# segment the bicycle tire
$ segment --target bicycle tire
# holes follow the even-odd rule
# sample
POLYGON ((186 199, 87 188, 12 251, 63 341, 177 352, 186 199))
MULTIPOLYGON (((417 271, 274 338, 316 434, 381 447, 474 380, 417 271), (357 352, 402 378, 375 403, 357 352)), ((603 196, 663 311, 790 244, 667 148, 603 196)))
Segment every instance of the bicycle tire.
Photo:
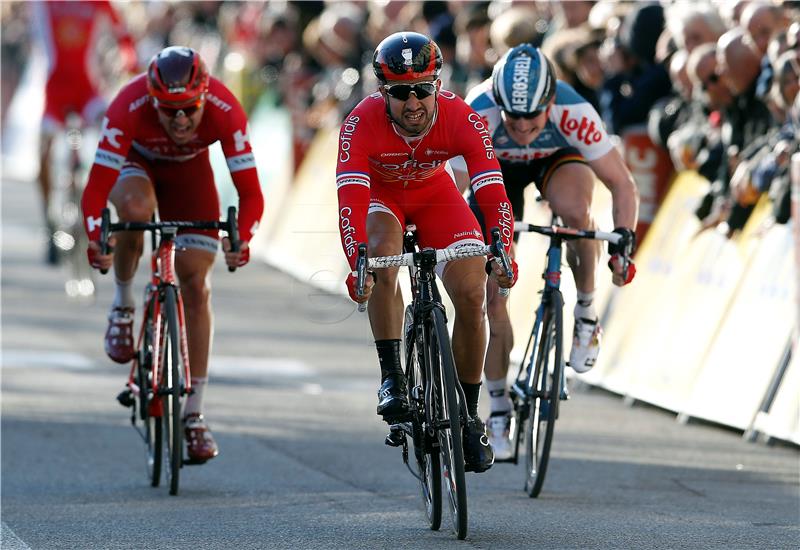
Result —
POLYGON ((407 306, 405 314, 404 346, 406 361, 406 372, 409 402, 411 411, 412 445, 419 479, 423 506, 430 529, 437 530, 441 527, 442 507, 442 490, 440 456, 433 444, 433 437, 429 434, 425 413, 425 377, 420 359, 420 354, 416 344, 412 306, 407 306))
POLYGON ((526 448, 526 473, 525 490, 531 498, 536 498, 540 494, 546 475, 560 399, 560 388, 563 365, 563 296, 557 291, 552 293, 550 303, 544 312, 541 331, 540 343, 532 353, 536 353, 533 379, 530 386, 533 391, 528 409, 526 448))
POLYGON ((166 323, 165 344, 163 348, 162 397, 163 413, 164 457, 166 461, 166 474, 169 481, 169 494, 177 495, 179 487, 180 468, 183 462, 183 441, 181 412, 182 368, 180 340, 180 328, 178 323, 177 300, 177 288, 168 285, 164 292, 164 303, 162 314, 166 323))
POLYGON ((151 486, 156 487, 160 484, 162 465, 163 426, 160 416, 151 416, 151 406, 156 403, 153 399, 151 372, 153 364, 153 345, 154 341, 153 320, 153 301, 149 300, 146 303, 143 324, 143 333, 139 348, 136 354, 136 381, 139 388, 139 416, 144 428, 144 433, 147 471, 151 486))
POLYGON ((462 436, 461 410, 456 389, 456 370, 446 323, 443 312, 438 308, 432 310, 429 346, 430 359, 434 374, 437 420, 440 424, 437 431, 442 461, 442 476, 447 486, 454 533, 460 541, 466 537, 468 528, 467 501, 462 436))

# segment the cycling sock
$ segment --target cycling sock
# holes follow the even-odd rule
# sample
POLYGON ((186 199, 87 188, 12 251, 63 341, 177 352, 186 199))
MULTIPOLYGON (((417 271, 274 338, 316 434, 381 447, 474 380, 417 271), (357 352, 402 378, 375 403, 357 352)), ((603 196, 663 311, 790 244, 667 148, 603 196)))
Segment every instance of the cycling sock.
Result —
POLYGON ((589 293, 585 293, 578 291, 577 294, 577 303, 574 312, 574 317, 577 319, 589 319, 593 320, 597 318, 597 314, 593 305, 594 291, 589 293))
POLYGON ((502 378, 497 380, 489 380, 487 377, 486 381, 487 387, 490 397, 490 409, 492 414, 509 412, 512 408, 512 403, 508 394, 506 379, 502 378))
POLYGON ((135 299, 133 295, 133 278, 126 281, 122 281, 115 277, 115 295, 112 303, 112 307, 127 307, 131 308, 135 307, 135 299))
POLYGON ((472 417, 478 416, 478 407, 481 387, 481 383, 473 384, 463 382, 460 382, 465 395, 468 414, 472 417))
POLYGON ((384 339, 382 340, 376 340, 375 343, 378 354, 381 372, 381 382, 385 381, 390 375, 403 375, 400 356, 400 339, 384 339))
POLYGON ((187 398, 184 407, 183 414, 184 418, 191 414, 202 414, 204 391, 208 382, 208 377, 192 377, 191 379, 192 393, 187 398))

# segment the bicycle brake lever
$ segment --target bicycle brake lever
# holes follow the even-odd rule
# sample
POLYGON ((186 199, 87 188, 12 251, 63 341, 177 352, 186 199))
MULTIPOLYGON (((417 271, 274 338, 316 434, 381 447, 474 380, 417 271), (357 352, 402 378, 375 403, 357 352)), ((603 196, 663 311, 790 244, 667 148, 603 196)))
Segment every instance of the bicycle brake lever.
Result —
MULTIPOLYGON (((228 211, 228 216, 226 222, 226 227, 231 247, 231 252, 238 252, 240 247, 239 235, 236 218, 236 207, 232 206, 229 206, 228 211)), ((228 271, 232 273, 236 271, 237 267, 235 266, 228 266, 228 271)))
MULTIPOLYGON (((364 295, 364 289, 366 282, 367 252, 367 248, 366 244, 362 243, 358 247, 358 255, 356 265, 356 294, 359 298, 364 295)), ((366 311, 367 303, 358 303, 358 311, 362 313, 366 311)))

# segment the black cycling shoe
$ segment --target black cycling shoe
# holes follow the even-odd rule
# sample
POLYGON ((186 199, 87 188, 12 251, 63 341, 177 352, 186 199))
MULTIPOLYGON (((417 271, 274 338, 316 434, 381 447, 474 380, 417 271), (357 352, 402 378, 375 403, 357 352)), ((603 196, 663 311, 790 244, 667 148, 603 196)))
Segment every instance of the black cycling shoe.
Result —
POLYGON ((465 471, 479 473, 488 470, 494 464, 494 452, 487 437, 485 425, 479 417, 471 417, 466 423, 462 431, 465 466, 465 471))
POLYGON ((406 392, 406 380, 404 375, 394 375, 386 378, 378 391, 378 399, 377 414, 382 416, 386 422, 393 423, 403 420, 408 416, 409 408, 406 392))

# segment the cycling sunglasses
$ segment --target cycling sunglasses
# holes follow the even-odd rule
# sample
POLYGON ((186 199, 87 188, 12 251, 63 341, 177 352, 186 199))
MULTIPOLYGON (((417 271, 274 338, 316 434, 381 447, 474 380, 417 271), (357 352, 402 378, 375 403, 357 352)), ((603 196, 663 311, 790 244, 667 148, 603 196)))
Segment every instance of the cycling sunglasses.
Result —
POLYGON ((436 82, 420 82, 422 83, 410 84, 412 85, 406 84, 384 85, 383 88, 389 96, 402 101, 405 101, 409 99, 411 93, 414 92, 417 99, 423 99, 428 97, 436 92, 436 82))
POLYGON ((187 106, 175 107, 162 104, 155 100, 155 106, 161 113, 170 118, 176 118, 182 115, 190 117, 203 107, 204 103, 204 99, 200 99, 196 102, 187 106))
POLYGON ((528 113, 517 113, 504 110, 502 111, 504 116, 512 120, 517 120, 524 119, 528 120, 533 119, 541 115, 545 110, 539 110, 528 113))

